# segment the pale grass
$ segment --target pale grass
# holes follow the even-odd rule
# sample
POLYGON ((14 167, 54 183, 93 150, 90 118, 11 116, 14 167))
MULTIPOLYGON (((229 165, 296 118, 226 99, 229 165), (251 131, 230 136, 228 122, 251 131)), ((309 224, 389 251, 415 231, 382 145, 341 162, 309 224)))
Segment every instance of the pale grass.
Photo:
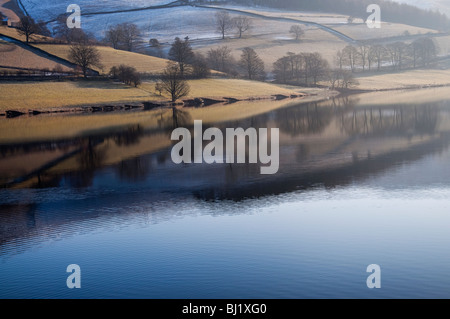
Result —
MULTIPOLYGON (((75 81, 73 82, 31 82, 9 83, 0 83, 0 88, 2 92, 2 99, 0 99, 0 111, 11 110, 25 111, 30 110, 48 110, 54 108, 84 106, 109 103, 114 104, 149 101, 150 100, 169 100, 167 94, 159 97, 154 88, 155 82, 144 82, 140 88, 130 87, 122 84, 105 81, 75 81)), ((189 81, 191 92, 187 98, 203 97, 216 98, 231 97, 242 99, 257 97, 265 97, 276 94, 298 94, 302 89, 292 89, 262 82, 231 79, 205 79, 189 81)))
POLYGON ((359 84, 358 89, 371 90, 376 90, 397 89, 427 86, 450 85, 450 70, 441 70, 432 69, 428 70, 412 70, 395 73, 378 74, 370 75, 363 75, 358 77, 359 84))
MULTIPOLYGON (((225 97, 233 97, 239 99, 245 99, 255 97, 268 97, 277 94, 283 94, 287 95, 294 94, 298 94, 301 89, 299 88, 295 89, 263 82, 235 79, 201 79, 199 80, 192 80, 188 81, 190 88, 189 96, 182 98, 185 99, 189 99, 198 97, 209 98, 214 98, 221 99, 225 97)), ((141 85, 142 89, 155 94, 155 82, 146 82, 141 85)), ((163 98, 168 99, 167 93, 163 94, 163 98)))
POLYGON ((9 83, 1 83, 0 88, 2 95, 0 102, 0 111, 11 110, 48 110, 53 108, 100 104, 105 103, 139 102, 149 100, 150 94, 138 89, 106 81, 76 81, 74 82, 31 82, 9 83))

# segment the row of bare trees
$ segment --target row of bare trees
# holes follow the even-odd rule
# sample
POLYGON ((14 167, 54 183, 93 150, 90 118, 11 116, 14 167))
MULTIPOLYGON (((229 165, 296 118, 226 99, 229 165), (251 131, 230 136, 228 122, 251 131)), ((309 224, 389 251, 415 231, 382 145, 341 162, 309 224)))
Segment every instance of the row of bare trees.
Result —
POLYGON ((346 89, 357 84, 351 71, 340 69, 335 70, 331 69, 327 60, 323 58, 321 54, 317 52, 311 53, 302 53, 296 54, 292 52, 288 52, 286 55, 278 59, 273 65, 273 71, 275 78, 278 83, 309 86, 312 85, 317 85, 321 82, 329 82, 331 89, 339 88, 346 89))
POLYGON ((105 37, 105 41, 111 44, 114 49, 120 49, 129 51, 133 51, 134 48, 139 39, 141 33, 137 25, 132 23, 122 23, 114 26, 110 26, 106 32, 105 37))
POLYGON ((286 55, 276 61, 273 66, 273 71, 277 81, 283 83, 291 83, 307 85, 314 85, 326 75, 329 69, 329 63, 318 52, 312 53, 302 53, 296 54, 292 52, 288 52, 286 55))
POLYGON ((379 71, 383 68, 390 68, 394 70, 400 70, 406 68, 429 67, 435 62, 438 53, 438 49, 432 38, 424 37, 416 40, 411 43, 399 42, 390 43, 385 45, 379 44, 369 44, 363 43, 358 46, 349 45, 342 50, 337 52, 336 57, 336 65, 340 70, 363 71, 375 69, 379 71))
POLYGON ((222 39, 225 39, 226 34, 227 34, 235 29, 240 39, 244 33, 251 29, 252 25, 252 20, 245 16, 241 15, 236 17, 232 17, 228 12, 224 11, 220 11, 215 14, 216 31, 222 35, 222 39))
POLYGON ((128 85, 133 85, 137 88, 141 83, 141 76, 139 72, 133 67, 122 64, 122 65, 117 66, 113 66, 110 71, 110 75, 111 77, 120 81, 128 85))
POLYGON ((242 74, 247 78, 253 80, 265 80, 264 63, 254 49, 247 47, 242 50, 240 60, 236 62, 231 53, 232 51, 226 46, 210 49, 205 57, 202 53, 194 53, 188 37, 183 40, 177 37, 172 44, 168 55, 169 59, 177 63, 182 76, 191 76, 197 78, 207 77, 212 69, 235 76, 242 74))
MULTIPOLYGON (((240 15, 233 17, 226 11, 220 11, 215 14, 215 18, 216 30, 222 37, 224 40, 226 35, 234 30, 237 34, 239 38, 242 38, 242 35, 253 27, 252 19, 251 19, 244 15, 240 15)), ((298 25, 292 25, 288 32, 294 35, 296 41, 300 40, 300 37, 304 35, 303 29, 298 25)))

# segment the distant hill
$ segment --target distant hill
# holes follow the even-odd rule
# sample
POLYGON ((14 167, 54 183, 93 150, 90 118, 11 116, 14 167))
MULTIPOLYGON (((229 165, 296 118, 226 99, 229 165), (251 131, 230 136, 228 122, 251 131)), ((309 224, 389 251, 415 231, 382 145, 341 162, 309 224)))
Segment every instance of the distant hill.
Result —
POLYGON ((411 5, 427 10, 434 10, 432 11, 438 10, 438 11, 447 15, 447 17, 450 17, 450 1, 446 0, 426 0, 428 1, 420 0, 391 0, 394 2, 403 3, 411 5))
POLYGON ((233 2, 239 3, 245 5, 251 4, 265 6, 282 9, 314 11, 345 14, 354 17, 366 19, 369 15, 366 11, 367 6, 371 4, 379 4, 381 8, 383 21, 407 24, 427 28, 438 30, 450 30, 450 21, 446 15, 435 11, 422 9, 405 3, 394 2, 381 0, 286 0, 234 0, 233 2))

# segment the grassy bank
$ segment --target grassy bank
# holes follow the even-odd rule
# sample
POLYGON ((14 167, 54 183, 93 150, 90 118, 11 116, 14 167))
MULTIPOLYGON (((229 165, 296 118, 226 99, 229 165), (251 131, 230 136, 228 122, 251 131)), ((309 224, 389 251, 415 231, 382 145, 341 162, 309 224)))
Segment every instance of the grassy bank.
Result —
MULTIPOLYGON (((154 100, 167 100, 168 96, 160 96, 154 89, 154 83, 144 83, 140 89, 109 81, 85 81, 81 80, 68 82, 8 82, 0 83, 0 89, 2 96, 0 103, 0 112, 11 110, 25 111, 30 110, 47 110, 55 108, 62 108, 110 103, 111 104, 138 102, 154 100)), ((301 88, 295 89, 261 82, 229 79, 190 80, 191 92, 187 98, 203 97, 208 98, 216 98, 231 97, 242 99, 280 94, 300 94, 301 88)))
POLYGON ((379 74, 375 73, 368 75, 362 75, 357 77, 359 84, 357 89, 374 91, 379 90, 399 89, 416 88, 431 86, 439 86, 450 85, 450 70, 429 69, 427 70, 411 70, 395 73, 385 73, 379 74))

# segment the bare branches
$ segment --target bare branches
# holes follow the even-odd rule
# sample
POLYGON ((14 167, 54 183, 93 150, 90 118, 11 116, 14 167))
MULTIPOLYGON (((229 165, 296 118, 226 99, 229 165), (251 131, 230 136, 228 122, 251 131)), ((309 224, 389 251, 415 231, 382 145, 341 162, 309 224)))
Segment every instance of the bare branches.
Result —
POLYGON ((220 11, 215 14, 216 24, 216 31, 222 35, 222 39, 225 39, 225 34, 233 28, 233 21, 230 16, 228 12, 224 11, 220 11))
POLYGON ((93 66, 101 68, 102 67, 100 59, 100 54, 97 48, 89 44, 83 43, 78 44, 70 46, 69 56, 69 60, 74 63, 80 66, 82 70, 84 78, 86 78, 90 67, 93 66))
POLYGON ((172 63, 167 66, 162 75, 159 82, 158 81, 157 86, 159 91, 168 93, 171 97, 172 103, 179 99, 188 95, 190 91, 190 86, 184 78, 180 70, 178 65, 172 63))

